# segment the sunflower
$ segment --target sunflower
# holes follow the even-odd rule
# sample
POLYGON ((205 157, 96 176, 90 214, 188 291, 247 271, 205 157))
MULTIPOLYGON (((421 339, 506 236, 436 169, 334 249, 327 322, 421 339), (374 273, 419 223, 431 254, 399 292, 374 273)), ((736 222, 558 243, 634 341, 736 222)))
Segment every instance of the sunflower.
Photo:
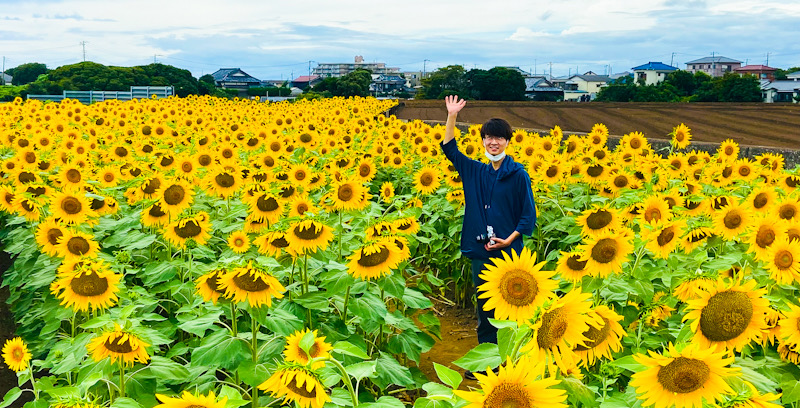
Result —
POLYGON ((229 198, 235 194, 242 185, 242 179, 240 173, 231 169, 220 167, 208 170, 203 180, 208 194, 224 199, 229 198))
POLYGON ((356 177, 364 182, 369 182, 375 177, 376 173, 375 165, 374 161, 370 158, 364 158, 359 161, 358 167, 357 165, 356 170, 356 177))
POLYGON ((676 250, 681 240, 680 238, 684 233, 686 226, 686 221, 682 220, 675 220, 668 222, 661 222, 642 228, 641 234, 643 239, 646 243, 646 247, 658 258, 667 259, 669 255, 676 250))
POLYGON ((772 244, 767 253, 767 269, 770 273, 771 278, 781 284, 790 284, 794 281, 800 281, 800 241, 795 240, 791 240, 787 237, 783 237, 772 244))
POLYGON ((4 345, 2 351, 4 362, 12 371, 19 372, 27 369, 32 356, 27 347, 26 343, 19 337, 15 337, 15 338, 7 340, 4 345))
POLYGON ((79 258, 83 256, 92 257, 96 257, 99 250, 99 244, 93 239, 92 235, 86 233, 65 229, 62 236, 57 238, 58 242, 56 249, 58 256, 62 257, 68 260, 79 258))
POLYGON ((769 212, 773 205, 777 199, 777 194, 774 188, 765 185, 754 188, 745 201, 749 207, 758 212, 769 212))
POLYGON ((780 408, 784 407, 780 403, 781 394, 775 394, 771 393, 761 394, 750 382, 744 381, 746 388, 740 387, 739 392, 735 395, 725 397, 722 403, 715 405, 720 408, 780 408), (776 403, 770 401, 778 401, 776 403))
POLYGON ((15 191, 13 187, 6 185, 0 185, 0 209, 6 213, 11 214, 15 212, 13 204, 15 197, 15 191))
POLYGON ((703 400, 711 404, 721 399, 723 394, 729 394, 734 392, 727 383, 726 378, 737 375, 739 369, 726 367, 735 361, 733 355, 726 357, 726 350, 717 351, 713 348, 703 348, 695 344, 689 345, 679 351, 671 342, 663 355, 648 350, 649 357, 643 354, 634 354, 634 359, 648 368, 633 375, 630 383, 640 395, 638 399, 644 400, 643 405, 658 408, 674 408, 699 407, 703 405, 703 400))
POLYGON ((714 235, 713 230, 707 227, 700 226, 688 230, 681 244, 686 254, 690 253, 704 243, 710 237, 714 235))
POLYGON ((753 223, 753 227, 744 240, 749 244, 748 252, 755 253, 756 259, 767 262, 769 261, 769 248, 778 240, 786 236, 786 226, 773 216, 766 214, 758 219, 753 223))
POLYGON ((150 227, 163 225, 167 222, 169 218, 169 214, 161 210, 160 204, 157 202, 152 205, 142 210, 140 218, 142 225, 150 227))
POLYGON ((688 310, 682 321, 692 320, 691 328, 694 333, 694 342, 705 348, 712 348, 719 346, 732 351, 739 351, 753 340, 760 340, 761 331, 766 327, 765 316, 770 302, 762 296, 766 293, 766 289, 755 289, 757 283, 754 279, 743 284, 733 283, 727 284, 720 280, 710 292, 704 292, 698 297, 687 302, 688 310))
POLYGON ((165 212, 171 216, 177 216, 190 207, 193 201, 194 193, 193 187, 186 181, 180 179, 176 179, 162 183, 154 195, 158 198, 158 202, 161 211, 165 212))
POLYGON ((394 235, 396 232, 396 226, 394 222, 382 220, 369 225, 365 231, 365 236, 367 240, 377 239, 385 235, 394 235))
POLYGON ((261 221, 273 224, 280 220, 284 212, 284 200, 278 196, 267 192, 263 192, 250 196, 244 195, 246 196, 241 199, 249 205, 249 212, 252 217, 261 221))
POLYGON ((283 403, 295 402, 300 408, 322 408, 325 403, 332 400, 326 393, 325 388, 317 374, 310 369, 301 366, 293 365, 284 365, 279 367, 267 380, 259 385, 258 389, 271 393, 273 398, 278 398, 285 397, 283 403))
POLYGON ((97 216, 96 212, 90 208, 90 204, 85 195, 66 191, 56 192, 51 200, 50 211, 56 218, 67 224, 83 224, 87 218, 97 216))
POLYGON ((414 188, 419 194, 424 195, 432 194, 434 192, 438 189, 441 183, 441 175, 438 169, 434 167, 427 166, 422 168, 415 173, 414 178, 414 188))
POLYGON ((784 312, 778 324, 779 328, 778 336, 779 336, 781 344, 788 346, 791 350, 796 350, 800 349, 800 307, 790 304, 788 305, 790 309, 788 312, 784 312))
POLYGON ((188 240, 192 238, 197 245, 204 245, 210 237, 212 228, 209 216, 206 212, 201 212, 193 216, 187 216, 167 224, 164 229, 163 235, 172 244, 180 248, 185 248, 188 240))
POLYGON ((800 365, 800 350, 794 350, 785 344, 780 344, 777 349, 781 360, 790 362, 797 365, 800 365))
POLYGON ((41 218, 43 205, 38 200, 29 198, 22 194, 15 194, 12 201, 12 210, 18 215, 24 217, 27 221, 32 222, 37 221, 41 218))
POLYGON ((542 378, 537 380, 537 377, 544 377, 545 363, 533 360, 527 357, 523 357, 515 363, 508 357, 504 366, 499 366, 497 375, 493 370, 486 370, 487 375, 475 374, 481 386, 482 392, 454 390, 454 394, 468 401, 466 408, 501 407, 543 407, 564 408, 568 406, 565 402, 567 398, 566 391, 554 387, 562 381, 554 378, 542 378))
POLYGON ((288 172, 289 180, 297 186, 303 187, 307 187, 311 181, 313 173, 309 166, 303 163, 292 165, 288 172))
POLYGON ((360 247, 348 258, 349 262, 347 263, 348 271, 354 277, 368 280, 381 277, 388 274, 400 264, 401 260, 401 251, 395 243, 393 239, 388 238, 384 238, 368 242, 360 247))
POLYGON ((309 216, 318 213, 318 208, 309 200, 307 196, 301 196, 296 197, 290 201, 287 205, 289 209, 288 217, 304 217, 307 212, 309 216))
POLYGON ((37 225, 35 236, 37 242, 44 253, 53 256, 58 256, 57 246, 60 237, 63 236, 66 229, 60 222, 53 217, 51 217, 37 225))
POLYGON ((732 161, 738 158, 739 150, 739 145, 731 139, 727 139, 721 143, 717 153, 719 157, 725 160, 732 161))
POLYGON ((310 219, 306 219, 290 224, 286 237, 289 244, 289 251, 296 254, 312 253, 318 250, 324 251, 334 236, 332 230, 332 228, 318 221, 310 219))
POLYGON ((254 241, 254 245, 258 245, 258 251, 263 254, 269 255, 276 258, 280 255, 281 251, 286 249, 289 247, 289 243, 286 238, 286 233, 281 231, 272 231, 258 237, 254 241))
POLYGON ((587 338, 583 345, 578 344, 574 348, 575 353, 581 360, 584 366, 593 365, 597 359, 602 358, 612 359, 612 353, 620 351, 622 347, 621 338, 625 336, 625 331, 619 322, 624 318, 605 305, 597 305, 591 312, 595 314, 602 320, 603 324, 597 327, 590 325, 588 330, 582 334, 587 338))
POLYGON ((250 247, 250 241, 248 235, 243 231, 235 231, 229 235, 227 242, 228 246, 234 253, 241 254, 246 252, 250 247))
POLYGON ((76 311, 81 311, 105 309, 114 305, 118 299, 117 295, 122 275, 114 273, 103 260, 84 257, 64 263, 68 268, 59 268, 58 278, 50 286, 51 293, 62 300, 61 305, 67 307, 71 307, 76 311))
POLYGON ((394 185, 389 181, 385 181, 380 187, 380 195, 382 200, 387 203, 391 202, 392 198, 395 194, 394 185))
POLYGON ((788 196, 776 203, 773 209, 777 214, 779 218, 789 221, 793 220, 800 219, 800 202, 796 199, 794 199, 788 196))
POLYGON ((195 280, 196 291, 203 297, 204 301, 212 301, 212 303, 216 305, 217 300, 219 299, 220 295, 224 295, 225 291, 219 287, 219 278, 224 274, 224 270, 214 270, 201 276, 195 280))
POLYGON ((539 317, 531 327, 534 331, 533 338, 521 351, 528 352, 533 361, 554 361, 559 368, 563 371, 572 366, 576 365, 578 358, 573 349, 578 345, 585 345, 589 339, 583 335, 592 326, 597 328, 602 327, 603 321, 598 315, 591 313, 590 293, 582 293, 580 289, 569 292, 544 309, 539 317))
POLYGON ((692 136, 689 128, 682 123, 680 125, 674 128, 671 134, 671 144, 674 148, 679 149, 685 149, 689 146, 690 142, 692 136))
POLYGON ((228 397, 222 397, 218 402, 215 394, 212 390, 205 396, 201 394, 195 395, 184 390, 180 397, 170 397, 160 394, 156 394, 156 396, 161 403, 153 408, 225 408, 228 397))
POLYGON ((495 310, 494 315, 496 319, 507 320, 512 320, 522 323, 532 318, 534 314, 545 302, 556 297, 555 291, 558 287, 558 282, 552 278, 556 271, 543 271, 544 262, 536 264, 536 252, 531 252, 528 248, 524 248, 520 254, 513 250, 511 255, 504 251, 502 252, 503 258, 492 258, 493 265, 487 264, 479 277, 486 282, 477 288, 480 299, 488 299, 484 305, 486 311, 495 310))
POLYGON ((370 203, 363 198, 368 194, 367 189, 360 181, 342 180, 333 183, 331 192, 325 197, 332 202, 331 206, 335 210, 341 211, 360 210, 370 203))
POLYGON ((584 276, 589 276, 586 266, 588 262, 581 260, 582 254, 579 252, 563 252, 562 250, 555 272, 559 274, 564 279, 573 282, 580 282, 584 276))
POLYGON ((403 234, 412 235, 419 231, 420 225, 416 218, 412 216, 402 218, 398 219, 395 222, 394 228, 398 233, 403 234))
POLYGON ((610 208, 610 203, 602 206, 595 206, 592 209, 584 211, 583 214, 576 218, 576 223, 581 227, 583 236, 596 236, 617 231, 622 227, 622 219, 617 210, 610 208))
POLYGON ((283 298, 284 286, 275 278, 266 272, 255 266, 254 266, 251 260, 246 267, 237 267, 219 277, 218 279, 219 289, 225 291, 225 297, 229 298, 235 303, 247 301, 250 307, 259 307, 263 304, 271 307, 273 297, 279 299, 283 298))
POLYGON ((713 218, 715 230, 726 240, 735 240, 748 228, 751 223, 751 218, 746 208, 741 205, 732 203, 723 207, 718 211, 714 212, 712 216, 713 218))
POLYGON ((642 203, 641 218, 647 224, 656 223, 662 221, 669 221, 672 216, 668 203, 659 196, 650 196, 642 203))
POLYGON ((715 289, 716 285, 716 281, 710 277, 702 276, 696 276, 684 280, 679 284, 677 285, 673 291, 673 296, 683 302, 687 302, 690 300, 697 298, 706 293, 708 293, 715 289))
MULTIPOLYGON (((333 348, 331 344, 325 342, 326 336, 318 337, 317 329, 310 333, 309 328, 296 332, 286 338, 287 343, 284 350, 285 362, 293 362, 304 365, 308 365, 311 359, 330 357, 330 352, 333 348), (313 336, 313 343, 307 352, 300 344, 306 336, 313 336)), ((325 366, 325 361, 316 361, 311 365, 311 369, 315 370, 325 366)))
POLYGON ((633 251, 634 247, 627 229, 623 231, 614 233, 606 233, 591 237, 587 237, 584 244, 580 245, 578 249, 582 254, 581 261, 587 261, 586 268, 592 276, 606 277, 613 273, 619 273, 622 269, 622 265, 633 251))
POLYGON ((82 187, 86 182, 88 178, 81 169, 79 166, 68 164, 61 167, 58 173, 58 177, 56 179, 62 188, 75 188, 82 187))
POLYGON ((133 365, 135 361, 146 363, 150 358, 146 350, 150 345, 131 332, 124 330, 116 323, 114 330, 105 332, 93 338, 86 347, 96 362, 99 362, 108 357, 110 357, 112 364, 118 360, 125 365, 133 365))

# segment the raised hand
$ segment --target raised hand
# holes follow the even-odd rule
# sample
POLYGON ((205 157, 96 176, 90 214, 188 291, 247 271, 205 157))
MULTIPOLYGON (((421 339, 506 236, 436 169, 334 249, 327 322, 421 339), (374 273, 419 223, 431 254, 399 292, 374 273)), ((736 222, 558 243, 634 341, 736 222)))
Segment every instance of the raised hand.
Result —
POLYGON ((457 95, 450 95, 445 97, 445 102, 448 113, 448 115, 456 114, 466 105, 466 100, 463 99, 459 100, 457 95))

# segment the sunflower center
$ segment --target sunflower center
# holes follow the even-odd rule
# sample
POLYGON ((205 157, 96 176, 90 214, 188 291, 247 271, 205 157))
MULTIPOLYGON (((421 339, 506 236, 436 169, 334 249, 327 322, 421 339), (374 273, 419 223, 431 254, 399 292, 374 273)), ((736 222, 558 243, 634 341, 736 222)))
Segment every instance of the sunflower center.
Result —
POLYGON ((587 217, 586 222, 587 225, 590 229, 595 230, 601 229, 609 225, 613 219, 613 215, 608 210, 602 209, 592 213, 587 217))
POLYGON ((707 305, 702 309, 700 319, 700 328, 703 334, 709 339, 713 341, 727 341, 735 338, 745 331, 751 320, 753 313, 753 306, 747 294, 742 292, 730 290, 718 293, 710 298, 707 305))
POLYGON ((153 217, 158 218, 159 218, 165 215, 166 215, 166 213, 162 211, 160 206, 157 202, 149 209, 148 214, 153 217))
POLYGON ((91 248, 89 242, 85 238, 77 236, 78 237, 71 237, 67 243, 67 248, 70 253, 77 255, 82 255, 89 252, 91 248))
POLYGON ((628 185, 628 178, 624 175, 617 175, 612 183, 618 188, 622 188, 628 185))
POLYGON ((431 185, 434 181, 434 175, 428 172, 424 172, 420 177, 419 180, 421 185, 427 187, 431 185))
POLYGON ((279 208, 279 204, 275 198, 262 195, 257 201, 256 205, 259 210, 263 212, 270 212, 274 211, 279 208))
POLYGON ((250 292, 259 292, 269 288, 269 286, 261 277, 256 275, 252 273, 247 273, 238 275, 233 278, 234 283, 241 289, 250 292))
POLYGON ((90 208, 95 211, 100 209, 104 207, 106 203, 105 200, 95 199, 93 199, 90 204, 90 208))
POLYGON ((270 241, 270 245, 271 245, 278 248, 284 248, 289 246, 289 244, 287 240, 283 237, 280 237, 270 241))
POLYGON ((790 220, 794 218, 796 214, 797 210, 797 209, 794 205, 790 204, 786 204, 781 206, 779 210, 779 214, 780 218, 787 220, 790 220))
POLYGON ((322 234, 323 230, 322 228, 317 228, 313 225, 306 227, 302 226, 298 226, 293 229, 294 235, 303 240, 309 241, 314 240, 322 234))
POLYGON ((296 209, 299 215, 303 215, 309 208, 308 204, 304 203, 299 203, 296 207, 296 209))
POLYGON ((79 170, 75 169, 69 169, 66 173, 66 177, 69 182, 73 183, 77 183, 81 181, 82 176, 79 170))
POLYGON ((198 236, 202 231, 199 223, 194 220, 187 220, 183 226, 174 227, 175 234, 182 238, 190 238, 198 236))
POLYGON ((767 226, 761 226, 758 231, 756 235, 756 244, 762 248, 766 248, 770 246, 775 241, 776 235, 775 230, 767 226))
POLYGON ((337 194, 339 200, 344 202, 349 201, 353 198, 354 194, 354 192, 352 186, 348 184, 346 184, 339 187, 337 194))
MULTIPOLYGON (((304 398, 311 399, 317 399, 317 387, 312 387, 311 391, 308 391, 305 385, 298 385, 297 381, 297 375, 292 380, 287 383, 286 386, 288 389, 304 398)), ((310 379, 305 380, 309 381, 310 379)))
POLYGON ((307 359, 317 357, 320 350, 319 351, 319 346, 317 342, 315 340, 315 342, 309 350, 309 351, 308 355, 303 349, 298 347, 298 354, 307 359))
POLYGON ((295 180, 300 181, 304 180, 307 176, 306 172, 303 170, 299 170, 295 172, 294 175, 295 180))
POLYGON ((12 352, 14 361, 22 361, 24 356, 23 350, 22 349, 17 347, 18 348, 14 348, 12 352))
POLYGON ((217 185, 224 188, 228 188, 234 185, 235 184, 235 180, 232 175, 231 175, 227 173, 222 173, 215 176, 215 181, 217 185))
POLYGON ((30 183, 36 180, 35 176, 33 173, 29 172, 23 172, 19 174, 18 179, 22 184, 25 184, 30 183))
POLYGON ((300 135, 300 138, 299 138, 302 143, 308 143, 312 141, 313 140, 312 136, 308 133, 304 133, 300 135))
POLYGON ((371 167, 368 165, 361 165, 359 168, 359 173, 361 177, 366 177, 370 175, 371 171, 371 167))
POLYGON ((576 351, 582 351, 586 350, 591 349, 602 343, 608 336, 610 332, 611 326, 608 319, 603 318, 604 324, 602 328, 598 329, 590 325, 588 330, 582 334, 589 340, 585 341, 585 346, 577 345, 575 348, 576 351))
POLYGON ((160 165, 163 167, 168 167, 174 163, 174 158, 170 156, 165 156, 161 158, 160 165))
POLYGON ((198 157, 198 163, 202 166, 209 166, 212 162, 212 157, 207 154, 203 154, 198 157))
POLYGON ((751 169, 750 168, 746 166, 741 166, 738 171, 741 176, 747 177, 751 173, 751 169))
POLYGON ((132 353, 133 349, 128 338, 121 342, 120 341, 123 337, 123 335, 118 335, 120 336, 113 339, 113 340, 109 339, 104 342, 104 347, 108 350, 119 354, 123 354, 132 353))
POLYGON ((364 267, 373 267, 381 265, 387 261, 390 255, 389 249, 384 246, 381 246, 380 250, 365 256, 363 248, 361 251, 361 256, 356 263, 364 267))
POLYGON ((219 271, 215 271, 206 281, 206 285, 213 291, 217 293, 224 294, 224 290, 220 290, 219 287, 219 271))
POLYGON ((522 384, 514 383, 501 383, 493 388, 492 392, 484 399, 483 407, 488 408, 533 408, 530 402, 531 398, 527 390, 522 384))
POLYGON ((58 228, 52 228, 48 230, 46 234, 47 240, 51 245, 56 245, 58 242, 58 237, 59 239, 62 235, 63 237, 63 232, 58 228))
POLYGON ((559 169, 558 166, 553 165, 548 168, 546 172, 546 176, 549 178, 553 178, 559 173, 559 169))
POLYGON ((679 393, 683 394, 692 392, 705 385, 710 375, 710 369, 706 363, 700 360, 683 357, 677 357, 667 365, 661 368, 658 373, 658 382, 667 390, 674 393, 679 393))
POLYGON ((644 216, 644 217, 647 222, 656 221, 661 220, 662 216, 660 209, 656 208, 650 208, 645 211, 644 216))
POLYGON ((588 261, 581 261, 580 259, 580 255, 572 255, 567 259, 566 263, 569 268, 574 271, 580 271, 584 269, 588 261))
POLYGON ((699 207, 702 202, 700 201, 687 201, 686 204, 686 208, 690 210, 693 210, 699 207))
POLYGON ((537 336, 537 342, 540 347, 546 349, 550 349, 558 344, 567 330, 569 323, 568 318, 563 311, 563 307, 546 313, 542 316, 542 323, 537 336))
POLYGON ((82 205, 80 201, 75 197, 67 197, 61 201, 61 208, 66 214, 70 215, 79 214, 82 209, 82 205))
POLYGON ((587 168, 587 174, 592 177, 598 177, 602 174, 604 170, 604 166, 597 164, 599 165, 594 165, 587 168))
POLYGON ((660 247, 662 247, 668 244, 674 240, 675 236, 675 229, 673 225, 664 229, 660 233, 657 238, 657 242, 660 247))
POLYGON ((755 208, 760 209, 764 207, 768 202, 769 198, 767 194, 762 192, 762 193, 757 194, 755 198, 753 200, 753 204, 755 208))
POLYGON ((234 241, 234 246, 236 247, 240 247, 244 246, 245 242, 241 237, 237 237, 234 241))
POLYGON ((410 229, 412 225, 410 222, 402 222, 398 224, 397 229, 404 231, 410 229))
POLYGON ((738 211, 732 211, 727 213, 723 219, 723 222, 726 228, 731 229, 736 229, 740 227, 743 221, 742 218, 742 214, 738 211))
POLYGON ((696 243, 708 237, 708 234, 702 231, 697 231, 695 232, 694 232, 690 235, 689 240, 692 243, 696 243))
POLYGON ((180 204, 183 200, 185 196, 185 191, 183 187, 179 185, 175 184, 166 189, 164 193, 164 201, 169 205, 175 205, 180 204))
POLYGON ((617 244, 615 240, 610 238, 605 238, 598 241, 596 245, 592 248, 591 255, 592 259, 598 262, 603 263, 608 263, 614 260, 618 251, 617 244))
POLYGON ((521 270, 513 270, 505 273, 502 278, 499 284, 500 293, 504 300, 509 304, 519 307, 529 305, 536 297, 538 293, 538 283, 535 278, 525 271, 521 270))
POLYGON ((105 294, 109 287, 107 278, 101 278, 96 272, 88 272, 73 278, 70 282, 70 286, 73 292, 78 295, 87 297, 98 296, 105 294))
POLYGON ((794 260, 793 255, 790 251, 783 249, 776 252, 774 259, 774 263, 779 269, 784 270, 788 269, 794 264, 794 260))

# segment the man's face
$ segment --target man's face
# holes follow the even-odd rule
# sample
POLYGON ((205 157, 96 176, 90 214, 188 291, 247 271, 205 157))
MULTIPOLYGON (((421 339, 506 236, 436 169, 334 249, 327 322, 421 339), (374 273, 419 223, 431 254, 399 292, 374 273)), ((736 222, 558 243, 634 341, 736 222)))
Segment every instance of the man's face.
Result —
POLYGON ((497 155, 501 153, 505 150, 508 145, 509 141, 502 137, 498 137, 490 135, 486 135, 483 141, 484 146, 487 152, 493 155, 497 155))

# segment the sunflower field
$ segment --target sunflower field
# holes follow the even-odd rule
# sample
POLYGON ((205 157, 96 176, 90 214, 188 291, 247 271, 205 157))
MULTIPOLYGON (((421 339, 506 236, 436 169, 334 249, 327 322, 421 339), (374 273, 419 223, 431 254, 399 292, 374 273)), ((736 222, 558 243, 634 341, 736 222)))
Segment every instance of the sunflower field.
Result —
MULTIPOLYGON (((598 123, 588 135, 564 137, 557 126, 546 135, 516 130, 508 151, 530 174, 538 212, 538 226, 522 253, 497 257, 484 273, 487 283, 477 289, 497 317, 498 344, 481 344, 453 363, 460 368, 480 372, 477 383, 464 383, 460 372, 435 363, 436 378, 427 378, 419 368, 421 357, 442 337, 434 300, 470 303, 469 262, 459 256, 459 243, 464 201, 459 176, 441 152, 444 128, 386 115, 395 102, 360 98, 270 103, 192 97, 96 103, 20 101, 0 105, 0 238, 15 262, 3 277, 19 336, 2 347, 6 367, 18 373, 19 385, 4 396, 0 408, 27 397, 25 407, 222 408, 279 406, 392 408, 509 407, 797 407, 800 400, 800 168, 787 169, 780 154, 740 159, 738 145, 728 139, 715 154, 690 150, 691 130, 682 124, 674 129, 670 151, 656 152, 641 132, 628 133, 612 151, 607 145, 608 130, 598 123)), ((480 161, 484 155, 478 125, 456 136, 462 152, 480 161)))

